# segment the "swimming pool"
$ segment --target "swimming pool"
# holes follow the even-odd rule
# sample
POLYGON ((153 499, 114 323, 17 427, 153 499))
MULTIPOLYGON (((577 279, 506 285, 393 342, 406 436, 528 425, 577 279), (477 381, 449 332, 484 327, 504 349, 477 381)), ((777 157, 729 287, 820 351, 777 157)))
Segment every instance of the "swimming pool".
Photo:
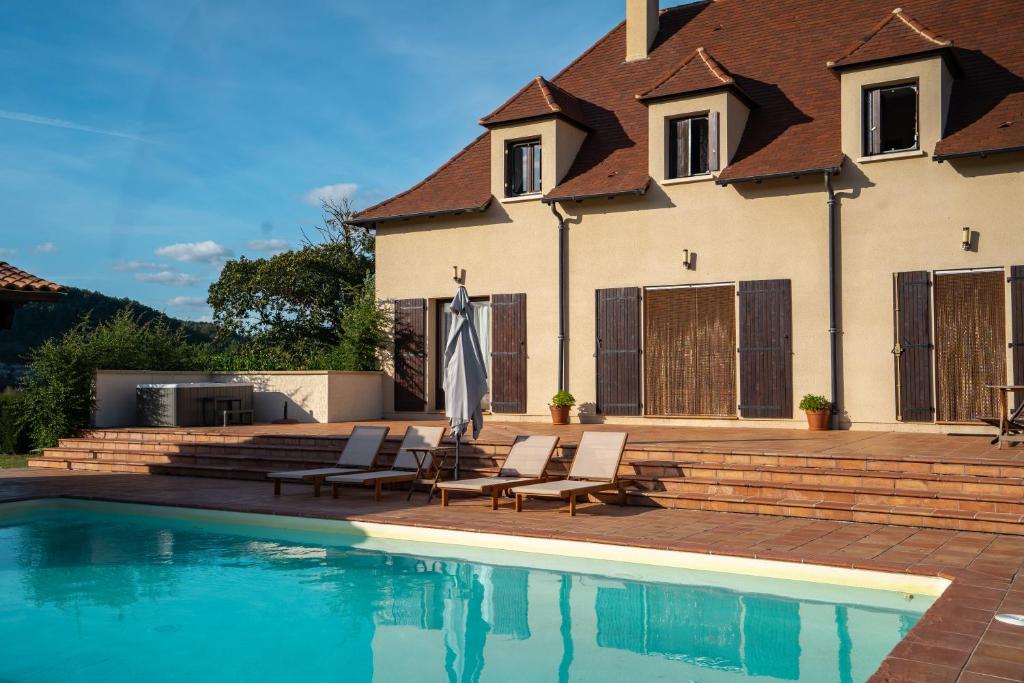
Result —
POLYGON ((925 595, 601 560, 504 551, 367 535, 366 529, 340 523, 74 501, 37 501, 0 507, 0 681, 336 680, 341 681, 813 681, 864 682, 935 599, 925 595))

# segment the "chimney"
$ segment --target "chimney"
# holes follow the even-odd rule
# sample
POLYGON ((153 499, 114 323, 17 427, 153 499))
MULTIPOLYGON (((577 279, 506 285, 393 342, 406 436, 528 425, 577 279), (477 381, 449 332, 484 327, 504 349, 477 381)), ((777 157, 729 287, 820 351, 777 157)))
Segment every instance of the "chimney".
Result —
POLYGON ((634 61, 648 58, 650 49, 659 30, 659 0, 626 0, 626 62, 634 61))

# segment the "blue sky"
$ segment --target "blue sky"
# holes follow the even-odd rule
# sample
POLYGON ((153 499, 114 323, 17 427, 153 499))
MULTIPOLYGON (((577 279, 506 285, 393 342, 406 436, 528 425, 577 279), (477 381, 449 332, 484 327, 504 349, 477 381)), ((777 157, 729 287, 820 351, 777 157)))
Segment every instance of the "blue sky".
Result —
POLYGON ((300 243, 302 229, 319 223, 318 193, 349 193, 364 207, 420 180, 481 132, 477 122, 538 73, 550 77, 623 18, 624 0, 521 0, 513 4, 481 0, 387 0, 200 1, 166 0, 82 2, 78 0, 7 0, 0 4, 0 258, 64 284, 135 298, 178 317, 206 318, 205 294, 225 257, 259 256, 300 243))

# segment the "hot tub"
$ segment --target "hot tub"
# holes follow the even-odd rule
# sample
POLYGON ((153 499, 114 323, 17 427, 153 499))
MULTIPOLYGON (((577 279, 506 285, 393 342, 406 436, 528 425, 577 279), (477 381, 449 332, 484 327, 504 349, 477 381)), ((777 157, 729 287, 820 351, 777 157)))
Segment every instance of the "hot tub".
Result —
POLYGON ((211 426, 227 424, 252 424, 253 406, 253 385, 248 383, 180 383, 176 384, 137 384, 136 403, 137 426, 160 427, 178 427, 211 426))

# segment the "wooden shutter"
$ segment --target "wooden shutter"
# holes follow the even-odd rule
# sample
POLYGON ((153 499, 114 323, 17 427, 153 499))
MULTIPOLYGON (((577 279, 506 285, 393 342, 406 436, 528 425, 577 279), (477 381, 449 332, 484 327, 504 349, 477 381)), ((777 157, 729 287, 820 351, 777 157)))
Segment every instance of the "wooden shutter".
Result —
POLYGON ((646 414, 664 416, 732 416, 736 414, 735 381, 735 288, 730 286, 668 288, 648 290, 645 295, 644 335, 645 343, 644 367, 646 414))
POLYGON ((740 281, 739 289, 740 414, 747 418, 791 418, 793 413, 791 280, 740 281))
POLYGON ((941 422, 970 422, 980 417, 995 418, 999 412, 997 394, 988 386, 1006 383, 1005 298, 1004 270, 937 274, 934 279, 936 359, 936 395, 937 419, 941 422))
POLYGON ((676 121, 676 161, 675 178, 681 178, 689 175, 689 152, 690 130, 690 119, 681 119, 676 121))
MULTIPOLYGON (((1011 313, 1012 335, 1010 345, 1013 361, 1014 385, 1024 385, 1024 266, 1012 266, 1010 273, 1009 283, 1011 295, 1011 313)), ((1016 393, 1016 405, 1020 405, 1024 398, 1020 393, 1016 393)))
POLYGON ((865 151, 870 155, 879 154, 881 151, 881 89, 876 89, 868 92, 866 124, 867 128, 865 138, 867 150, 865 151))
POLYGON ((638 287, 626 288, 601 289, 596 291, 596 344, 597 412, 606 415, 641 415, 640 376, 640 319, 641 291, 638 287))
POLYGON ((713 111, 709 113, 708 156, 708 170, 713 172, 720 170, 719 149, 719 111, 713 111))
POLYGON ((492 295, 491 300, 492 332, 491 343, 491 373, 491 410, 496 413, 526 413, 527 379, 526 293, 492 295))
POLYGON ((904 422, 932 422, 935 416, 932 376, 931 295, 929 273, 924 271, 898 273, 894 277, 894 347, 897 419, 904 422))
POLYGON ((395 300, 394 306, 395 312, 394 337, 395 347, 394 364, 395 380, 394 407, 395 411, 423 411, 426 407, 425 379, 426 375, 426 301, 422 299, 395 300))

